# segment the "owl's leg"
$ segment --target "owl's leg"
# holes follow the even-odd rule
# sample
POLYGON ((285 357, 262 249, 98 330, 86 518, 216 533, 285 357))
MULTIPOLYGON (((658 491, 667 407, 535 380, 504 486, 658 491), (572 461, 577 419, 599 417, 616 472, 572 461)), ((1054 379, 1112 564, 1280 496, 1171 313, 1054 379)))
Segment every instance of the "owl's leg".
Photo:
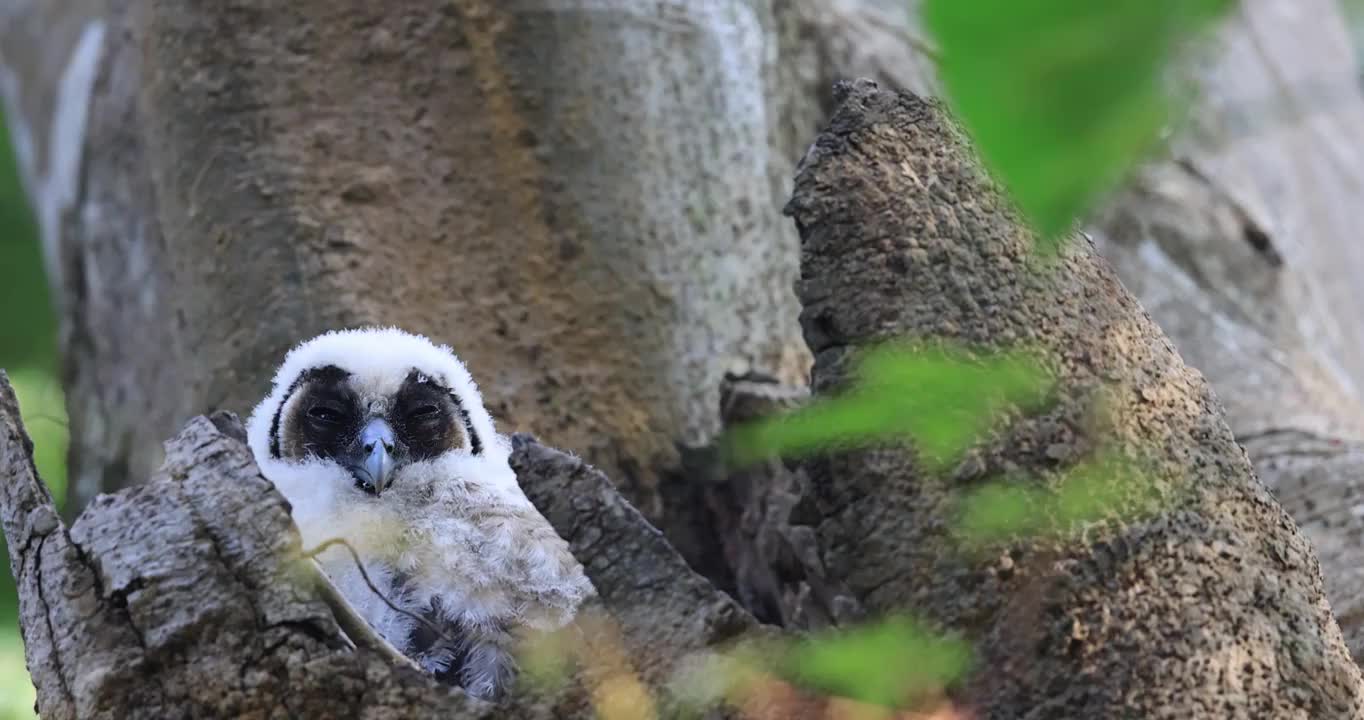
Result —
POLYGON ((459 684, 458 673, 465 647, 464 632, 458 623, 448 618, 439 599, 433 599, 427 607, 420 612, 420 620, 415 623, 406 643, 407 652, 422 670, 434 676, 441 682, 453 685, 459 684))
POLYGON ((497 700, 512 683, 517 669, 514 654, 517 639, 504 624, 493 621, 478 623, 462 620, 448 612, 441 601, 437 598, 431 601, 409 639, 407 646, 413 660, 424 670, 441 682, 462 687, 470 695, 487 700, 497 700))
POLYGON ((496 623, 467 624, 463 627, 464 641, 462 664, 459 670, 459 684, 471 695, 486 700, 498 700, 512 684, 517 668, 514 654, 516 637, 503 625, 496 623))
POLYGON ((429 647, 414 655, 412 659, 426 672, 435 676, 440 680, 455 685, 459 680, 452 676, 452 668, 457 665, 461 651, 460 646, 447 643, 441 643, 429 647))

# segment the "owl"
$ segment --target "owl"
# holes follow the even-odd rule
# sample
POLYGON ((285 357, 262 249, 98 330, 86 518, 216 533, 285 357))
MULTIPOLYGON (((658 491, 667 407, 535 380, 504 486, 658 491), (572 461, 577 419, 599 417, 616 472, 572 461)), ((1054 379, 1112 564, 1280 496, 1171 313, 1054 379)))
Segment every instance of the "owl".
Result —
POLYGON ((524 495, 509 464, 510 441, 499 433, 468 370, 449 348, 393 327, 328 332, 289 351, 275 374, 271 391, 255 408, 247 424, 248 443, 263 473, 288 501, 306 548, 339 538, 356 551, 368 577, 368 583, 350 553, 337 545, 317 556, 323 572, 379 635, 434 676, 484 700, 501 698, 516 675, 515 646, 524 631, 554 631, 571 622, 581 604, 596 592, 566 543, 524 495), (376 594, 377 588, 398 610, 376 594))

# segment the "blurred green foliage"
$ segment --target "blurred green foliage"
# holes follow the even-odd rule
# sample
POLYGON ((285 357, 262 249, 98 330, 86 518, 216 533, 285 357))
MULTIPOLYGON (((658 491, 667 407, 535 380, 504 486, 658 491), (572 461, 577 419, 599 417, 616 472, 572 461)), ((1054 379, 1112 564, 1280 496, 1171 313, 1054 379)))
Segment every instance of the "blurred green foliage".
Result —
POLYGON ((1007 408, 1033 409, 1045 401, 1050 382, 1036 358, 1024 352, 984 354, 957 347, 891 344, 867 352, 859 358, 853 387, 843 394, 814 401, 798 412, 738 428, 728 439, 728 453, 739 465, 776 454, 791 457, 842 447, 887 440, 913 441, 922 461, 934 468, 949 464, 1007 408))
POLYGON ((996 482, 972 491, 963 497, 957 526, 958 536, 970 546, 1009 541, 1020 536, 1061 535, 1115 512, 1128 521, 1159 507, 1155 489, 1132 463, 1109 454, 1101 454, 1068 470, 1052 483, 1039 485, 1024 477, 996 482))
MULTIPOLYGON (((29 434, 35 444, 35 461, 39 472, 60 500, 66 473, 67 426, 63 398, 57 376, 56 325, 47 285, 36 224, 22 190, 4 118, 0 114, 0 366, 10 374, 29 434)), ((0 537, 0 627, 0 720, 32 719, 34 692, 24 665, 22 645, 17 626, 17 600, 8 566, 8 553, 0 537)))
POLYGON ((1170 66, 1187 44, 1235 5, 1231 0, 927 0, 923 9, 925 23, 940 51, 938 67, 943 88, 957 117, 969 131, 980 154, 1039 234, 1045 248, 1051 249, 1076 218, 1119 181, 1143 154, 1154 149, 1166 124, 1174 118, 1168 88, 1170 66))
POLYGON ((520 679, 539 691, 549 693, 561 687, 571 671, 572 665, 572 647, 567 631, 560 630, 553 632, 536 634, 523 641, 518 649, 517 663, 521 671, 520 679))
MULTIPOLYGON (((913 443, 926 482, 932 482, 1004 419, 1045 409, 1054 384, 1037 352, 985 352, 945 344, 897 343, 863 351, 855 366, 854 382, 841 394, 815 400, 793 412, 733 429, 727 437, 730 460, 745 463, 776 455, 795 456, 881 444, 889 440, 913 443)), ((793 648, 766 654, 783 658, 776 666, 761 658, 754 662, 806 687, 882 706, 909 707, 951 686, 969 668, 970 647, 963 639, 935 634, 905 615, 851 631, 823 634, 793 648)), ((1105 518, 1131 520, 1158 507, 1153 491, 1134 462, 1103 449, 1057 475, 1040 478, 1008 477, 961 494, 953 529, 963 552, 1045 534, 1061 535, 1105 518)))
POLYGON ((56 365, 56 326, 45 277, 42 254, 35 220, 23 192, 4 119, 0 113, 0 309, 4 312, 0 326, 0 368, 34 367, 53 370, 56 365))
POLYGON ((791 648, 782 661, 782 674, 804 685, 829 693, 888 707, 912 707, 941 690, 969 669, 971 653, 969 644, 961 639, 937 634, 908 617, 891 617, 873 624, 848 630, 815 635, 791 648))
POLYGON ((5 625, 0 627, 0 720, 25 720, 36 717, 33 710, 36 694, 25 665, 21 639, 17 628, 13 626, 13 622, 7 620, 5 625))
POLYGON ((1364 85, 1364 0, 1340 0, 1339 4, 1347 26, 1355 52, 1355 70, 1357 83, 1364 85))

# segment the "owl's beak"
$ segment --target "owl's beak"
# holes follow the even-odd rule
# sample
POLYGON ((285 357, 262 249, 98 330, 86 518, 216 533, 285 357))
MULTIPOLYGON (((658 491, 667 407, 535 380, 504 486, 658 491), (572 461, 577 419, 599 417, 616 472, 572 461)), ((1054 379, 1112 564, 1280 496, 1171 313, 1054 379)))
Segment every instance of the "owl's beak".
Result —
POLYGON ((393 455, 397 437, 388 422, 381 418, 374 418, 369 421, 361 431, 360 440, 363 456, 360 466, 355 468, 357 479, 365 489, 379 496, 391 483, 395 463, 393 455))

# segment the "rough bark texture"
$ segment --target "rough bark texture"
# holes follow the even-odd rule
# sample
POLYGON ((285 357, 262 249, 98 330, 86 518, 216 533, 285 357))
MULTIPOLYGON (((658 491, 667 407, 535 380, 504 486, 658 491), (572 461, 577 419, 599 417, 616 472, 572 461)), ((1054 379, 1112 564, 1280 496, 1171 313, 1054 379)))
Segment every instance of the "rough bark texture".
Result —
MULTIPOLYGON (((680 521, 690 527, 708 528, 707 543, 684 555, 703 559, 697 570, 735 597, 761 621, 788 628, 811 629, 851 623, 863 616, 861 605, 846 587, 831 578, 824 564, 815 527, 819 520, 805 475, 776 457, 741 469, 727 467, 720 447, 685 450, 682 475, 688 493, 676 495, 678 508, 687 515, 680 521)), ((808 398, 808 387, 785 385, 767 377, 727 378, 721 389, 721 415, 728 428, 793 410, 808 398)))
MULTIPOLYGON (((62 63, 16 53, 50 41, 43 19, 106 23, 99 80, 89 104, 88 150, 71 221, 54 234, 62 287, 73 446, 71 507, 149 473, 159 457, 159 440, 204 407, 246 411, 264 390, 270 367, 290 344, 329 327, 391 322, 451 342, 498 403, 492 409, 504 422, 576 449, 613 472, 649 516, 660 517, 657 474, 678 464, 676 443, 704 444, 719 430, 717 389, 724 372, 758 370, 799 381, 809 364, 794 321, 795 236, 777 212, 792 163, 774 148, 769 87, 776 61, 765 45, 773 8, 759 0, 409 3, 174 3, 130 0, 63 13, 22 2, 0 21, 0 31, 27 88, 46 88, 62 63)), ((41 110, 15 115, 32 126, 57 120, 41 110)))
MULTIPOLYGON (((1067 247, 1059 267, 1040 272, 1026 261, 1030 240, 971 161, 968 150, 934 105, 858 85, 804 161, 790 209, 803 236, 802 320, 816 357, 816 391, 842 386, 856 347, 891 336, 965 340, 988 347, 1028 341, 1049 352, 1057 402, 1040 416, 1020 416, 947 477, 932 477, 903 449, 851 452, 810 463, 808 485, 798 476, 779 481, 813 501, 814 516, 803 518, 790 498, 770 497, 774 517, 815 536, 817 576, 778 577, 774 586, 804 587, 804 605, 788 596, 775 613, 797 626, 807 605, 826 614, 816 622, 847 622, 861 612, 913 609, 976 640, 980 671, 963 685, 959 700, 988 717, 1346 717, 1364 714, 1364 688, 1327 607, 1315 558, 1291 521, 1253 476, 1210 393, 1086 245, 1067 247), (1014 469, 1050 477, 1088 456, 1102 442, 1129 452, 1172 505, 1153 518, 1126 523, 1116 518, 1079 539, 1018 543, 994 558, 959 554, 946 535, 953 493, 1014 469)), ((508 707, 491 709, 347 643, 330 611, 313 591, 284 502, 259 475, 231 425, 196 418, 167 448, 167 463, 153 481, 98 500, 67 530, 36 477, 12 395, 0 375, 1 516, 21 589, 25 639, 44 717, 220 716, 287 711, 311 716, 584 717, 612 678, 587 673, 561 694, 518 694, 508 707)), ((760 629, 750 615, 694 571, 603 476, 578 461, 518 435, 513 463, 528 494, 584 562, 623 645, 622 660, 661 693, 689 656, 760 629)), ((750 379, 729 383, 727 415, 738 420, 799 399, 750 379)))
MULTIPOLYGON (((785 621, 846 622, 862 611, 915 610, 976 640, 980 669, 960 690, 960 700, 987 717, 1355 717, 1364 712, 1364 688, 1326 605, 1315 557, 1291 521, 1254 478, 1212 395, 1086 245, 1067 247, 1059 266, 1040 271, 1026 262, 1030 239, 978 171, 965 145, 933 104, 860 84, 804 160, 790 210, 802 235, 802 321, 816 358, 816 391, 842 386, 855 348, 890 336, 966 340, 988 348, 1026 341, 1046 351, 1057 382, 1055 405, 1039 416, 1020 416, 947 477, 930 476, 901 448, 847 453, 809 464, 809 476, 775 480, 814 502, 800 513, 791 497, 770 497, 771 519, 810 529, 810 543, 782 533, 789 546, 822 548, 822 555, 772 584, 794 588, 773 611, 785 621), (1127 451, 1171 504, 1153 518, 1127 523, 1116 517, 1080 539, 1017 543, 995 558, 959 554, 946 535, 952 492, 1018 469, 1049 478, 1091 455, 1102 443, 1127 451)), ((299 715, 583 717, 613 678, 587 673, 563 694, 519 694, 510 706, 493 710, 346 644, 331 613, 301 577, 298 542, 283 502, 260 477, 236 434, 197 418, 168 446, 166 467, 149 483, 102 498, 67 530, 36 478, 11 394, 0 377, 3 473, 0 513, 23 594, 24 636, 45 717, 208 716, 277 712, 284 690, 299 715)), ((694 571, 599 472, 521 436, 512 462, 526 491, 583 560, 638 676, 661 692, 688 656, 760 629, 750 615, 694 571)), ((727 388, 728 415, 737 419, 798 399, 736 380, 727 388)))
MULTIPOLYGON (((150 482, 96 500, 69 529, 61 522, 31 463, 31 452, 7 378, 0 376, 0 514, 21 593, 21 619, 29 665, 38 689, 38 711, 44 718, 225 717, 593 717, 588 682, 548 696, 525 692, 500 709, 471 700, 415 671, 395 667, 373 651, 353 649, 316 592, 285 502, 261 476, 232 425, 197 417, 166 447, 166 464, 150 482)), ((693 572, 638 512, 624 502, 605 476, 575 459, 520 435, 513 462, 527 493, 583 559, 635 671, 651 686, 662 685, 689 653, 718 645, 755 626, 751 616, 693 572)))
MULTIPOLYGON (((1362 193, 1364 100, 1358 88, 1358 51, 1339 5, 1332 0, 1243 0, 1214 40, 1185 66, 1201 83, 1192 123, 1181 130, 1169 153, 1138 173, 1087 225, 1099 249, 1190 364, 1206 376, 1227 408, 1228 423, 1249 453, 1258 475, 1280 498, 1320 553, 1329 598, 1356 660, 1364 660, 1364 570, 1358 560, 1364 531, 1364 514, 1357 510, 1357 478, 1364 474, 1364 409, 1359 388, 1364 387, 1364 331, 1357 314, 1364 260, 1354 242, 1362 193)), ((899 0, 868 0, 857 22, 829 25, 825 46, 856 49, 839 60, 889 86, 931 94, 936 87, 923 55, 907 51, 921 45, 915 0, 906 14, 899 0), (837 41, 852 27, 865 28, 853 43, 837 41)))
POLYGON ((29 459, 29 447, 7 379, 0 375, 0 415, 3 421, 3 524, 21 597, 21 621, 29 667, 38 691, 37 711, 45 718, 238 716, 283 711, 336 717, 362 707, 380 717, 404 716, 413 692, 425 691, 436 711, 457 712, 466 704, 462 697, 442 691, 415 672, 392 670, 380 659, 362 652, 344 653, 344 638, 324 605, 287 580, 300 564, 299 541, 281 497, 259 476, 245 447, 227 442, 208 421, 198 420, 170 445, 167 465, 156 480, 118 495, 102 497, 69 529, 62 524, 29 459))
POLYGON ((728 366, 801 372, 800 352, 790 316, 791 237, 773 208, 761 70, 763 27, 747 2, 468 2, 431 4, 295 3, 282 13, 270 3, 148 3, 142 29, 150 60, 145 82, 149 130, 161 139, 152 157, 168 233, 215 244, 186 243, 175 264, 182 281, 201 289, 185 296, 191 346, 234 340, 208 369, 202 399, 236 408, 260 395, 266 368, 293 339, 338 324, 389 322, 450 341, 497 400, 492 409, 513 427, 529 429, 605 463, 655 518, 661 509, 650 493, 656 466, 667 466, 677 441, 703 442, 717 430, 715 389, 728 366), (250 296, 271 316, 293 318, 262 335, 255 317, 210 322, 222 300, 250 296))
POLYGON ((317 3, 273 12, 246 2, 184 6, 132 0, 51 4, 19 0, 0 17, 0 83, 32 196, 40 215, 62 316, 63 357, 72 442, 66 507, 73 517, 93 495, 147 478, 161 460, 161 439, 207 407, 248 411, 284 348, 321 329, 365 322, 397 323, 453 343, 498 403, 491 409, 511 427, 532 430, 605 466, 706 574, 725 581, 735 569, 704 560, 717 555, 711 516, 686 506, 694 491, 683 456, 710 441, 719 422, 717 389, 724 374, 754 372, 804 384, 809 356, 797 337, 791 284, 797 255, 794 233, 774 210, 788 196, 794 164, 826 115, 831 79, 848 72, 920 72, 896 17, 867 4, 803 1, 447 3, 439 7, 317 3), (63 91, 73 67, 94 72, 94 86, 63 91), (93 28, 93 65, 79 50, 93 28))
POLYGON ((871 611, 912 610, 948 627, 963 628, 975 642, 980 671, 965 685, 961 698, 988 718, 1155 717, 1301 718, 1356 717, 1364 712, 1364 690, 1325 599, 1318 564, 1307 541, 1255 476, 1205 381, 1192 371, 1086 242, 1066 246, 1057 267, 1040 270, 1027 261, 1032 239, 985 179, 957 132, 933 103, 863 85, 857 85, 802 164, 790 210, 802 235, 802 326, 815 357, 814 384, 817 394, 845 386, 857 348, 893 338, 965 342, 984 349, 1026 344, 1040 349, 1057 384, 1050 410, 1014 419, 959 467, 940 475, 926 471, 911 452, 894 448, 845 453, 807 464, 826 549, 824 563, 871 611), (1054 485, 1059 475, 1107 447, 1140 466, 1143 483, 1124 486, 1124 503, 1149 487, 1167 504, 1152 517, 1113 518, 1071 539, 1017 541, 993 556, 962 553, 950 531, 959 492, 992 480, 1054 485))
POLYGON ((1190 363, 1204 373, 1227 406, 1228 422, 1248 452, 1258 474, 1302 526, 1320 556, 1330 601, 1356 660, 1364 659, 1364 566, 1359 561, 1364 522, 1357 498, 1364 457, 1364 328, 1358 314, 1364 259, 1356 242, 1364 169, 1364 96, 1359 92, 1355 49, 1337 3, 1326 0, 1248 0, 1225 27, 1197 67, 1206 97, 1198 104, 1192 125, 1166 157, 1145 169, 1090 225, 1099 248, 1190 363))

